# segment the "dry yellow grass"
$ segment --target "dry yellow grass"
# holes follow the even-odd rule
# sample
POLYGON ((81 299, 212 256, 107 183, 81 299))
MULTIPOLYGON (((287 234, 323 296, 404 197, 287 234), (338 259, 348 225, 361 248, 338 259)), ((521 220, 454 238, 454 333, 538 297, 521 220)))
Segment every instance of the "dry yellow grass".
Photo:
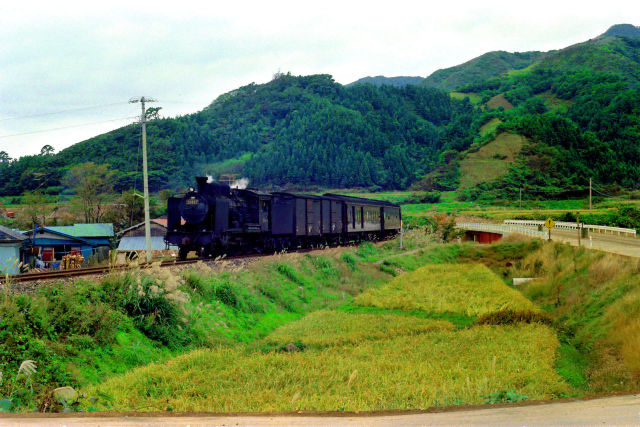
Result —
POLYGON ((99 409, 112 406, 119 410, 160 410, 229 412, 252 411, 333 410, 359 411, 393 409, 414 409, 459 403, 482 404, 487 395, 510 390, 536 399, 551 398, 567 391, 567 387, 553 369, 558 342, 551 329, 540 325, 522 325, 508 327, 480 326, 460 331, 437 331, 426 334, 363 342, 359 345, 337 346, 295 353, 278 352, 245 354, 241 348, 222 348, 215 350, 198 350, 161 365, 151 365, 113 379, 102 385, 85 391, 88 396, 101 396, 97 405, 99 409), (111 396, 110 404, 104 396, 111 396))
POLYGON ((468 153, 460 163, 460 170, 461 174, 460 183, 460 188, 469 188, 483 182, 489 182, 495 180, 505 173, 513 162, 527 140, 520 135, 503 132, 496 136, 494 140, 483 146, 477 151, 472 153, 468 153))
POLYGON ((279 328, 273 332, 261 342, 265 345, 280 348, 289 343, 294 343, 301 346, 318 348, 330 346, 349 344, 357 344, 363 341, 415 335, 435 331, 455 330, 454 325, 447 321, 389 314, 347 313, 342 311, 322 310, 310 314, 299 320, 279 328))
POLYGON ((470 316, 478 316, 502 310, 520 311, 525 310, 536 312, 540 311, 532 302, 518 292, 510 288, 498 277, 485 266, 478 264, 441 264, 422 267, 410 273, 400 275, 381 288, 370 290, 354 298, 357 305, 409 310, 419 310, 431 313, 455 313, 470 316))
POLYGON ((502 94, 498 94, 491 98, 487 103, 488 108, 494 109, 499 107, 501 106, 506 110, 512 109, 514 107, 513 106, 502 94))

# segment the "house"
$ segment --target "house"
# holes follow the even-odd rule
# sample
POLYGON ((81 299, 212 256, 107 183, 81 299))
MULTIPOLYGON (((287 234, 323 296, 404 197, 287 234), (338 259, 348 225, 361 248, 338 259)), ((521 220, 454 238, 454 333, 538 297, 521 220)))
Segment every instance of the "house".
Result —
POLYGON ((46 265, 55 268, 58 263, 66 254, 81 254, 88 263, 90 257, 102 259, 108 257, 111 240, 114 236, 112 224, 75 224, 71 226, 46 226, 23 232, 30 240, 30 248, 31 262, 36 257, 40 258, 46 265))
POLYGON ((0 226, 0 273, 5 274, 16 274, 20 273, 19 263, 21 260, 21 255, 22 249, 27 237, 18 232, 3 226, 0 226))
MULTIPOLYGON (((141 222, 118 233, 120 239, 118 247, 118 257, 120 261, 124 261, 127 257, 131 258, 134 253, 139 257, 144 257, 146 253, 145 222, 141 222)), ((168 251, 176 251, 179 249, 174 246, 168 246, 164 240, 167 230, 167 218, 159 218, 157 219, 152 219, 150 223, 150 231, 151 237, 150 241, 153 256, 169 255, 168 251)))

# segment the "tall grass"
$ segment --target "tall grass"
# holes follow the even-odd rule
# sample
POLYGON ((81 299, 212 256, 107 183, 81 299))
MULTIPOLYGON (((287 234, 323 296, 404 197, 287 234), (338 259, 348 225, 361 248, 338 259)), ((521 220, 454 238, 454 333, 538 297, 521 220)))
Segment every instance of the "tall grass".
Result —
POLYGON ((442 264, 424 266, 412 272, 397 277, 383 287, 370 290, 356 297, 354 302, 358 305, 407 310, 418 310, 435 313, 459 313, 469 316, 477 316, 504 310, 537 312, 537 308, 526 298, 516 291, 508 287, 487 267, 477 264, 442 264))
POLYGON ((562 365, 571 371, 568 376, 583 376, 587 383, 584 388, 593 392, 636 389, 640 384, 640 345, 637 338, 640 333, 640 271, 637 260, 557 243, 551 243, 530 254, 515 266, 518 275, 538 278, 522 287, 522 292, 545 309, 552 318, 567 346, 575 348, 576 354, 569 350, 565 353, 570 356, 562 365), (571 370, 568 365, 573 359, 577 361, 571 370))
POLYGON ((355 345, 339 345, 293 353, 274 352, 245 354, 241 348, 222 348, 215 350, 201 350, 176 358, 169 364, 148 366, 111 380, 101 386, 85 390, 91 396, 107 396, 99 400, 99 407, 123 410, 160 410, 228 412, 314 410, 346 410, 351 411, 401 409, 417 409, 459 403, 483 403, 488 395, 511 391, 537 399, 553 397, 566 393, 567 387, 553 369, 557 340, 551 330, 541 324, 509 327, 481 326, 455 332, 444 330, 429 332, 424 334, 361 342, 355 345))
POLYGON ((310 314, 295 322, 290 323, 277 329, 261 342, 262 348, 281 349, 290 342, 302 348, 320 348, 348 344, 357 344, 363 341, 390 338, 398 336, 415 335, 437 330, 453 330, 454 326, 448 321, 427 319, 410 316, 399 316, 391 314, 346 313, 342 311, 328 310, 321 310, 310 314))

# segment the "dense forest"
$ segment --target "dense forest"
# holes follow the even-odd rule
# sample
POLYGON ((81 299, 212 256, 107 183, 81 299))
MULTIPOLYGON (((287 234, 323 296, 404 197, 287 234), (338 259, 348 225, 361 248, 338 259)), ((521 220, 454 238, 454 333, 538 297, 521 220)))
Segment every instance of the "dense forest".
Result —
MULTIPOLYGON (((348 87, 335 83, 330 75, 295 76, 281 73, 264 85, 250 84, 221 96, 201 112, 183 117, 155 120, 147 125, 151 189, 180 188, 190 184, 195 173, 217 175, 224 172, 233 172, 247 176, 254 185, 311 185, 349 187, 404 188, 429 169, 442 151, 452 148, 463 149, 470 144, 479 124, 474 122, 477 114, 469 102, 452 100, 445 91, 415 86, 400 87, 363 85, 348 87)), ((118 191, 141 184, 139 160, 140 129, 135 126, 128 126, 80 143, 54 154, 45 150, 39 155, 23 157, 17 160, 0 162, 0 194, 11 195, 38 188, 56 192, 70 165, 90 161, 99 164, 107 164, 116 171, 118 191)))
MULTIPOLYGON (((465 191, 464 198, 511 196, 521 186, 556 195, 587 185, 589 177, 606 186, 640 187, 640 47, 640 28, 622 24, 591 40, 556 51, 516 53, 492 52, 455 67, 439 71, 417 84, 415 79, 375 77, 345 86, 337 83, 328 75, 295 76, 279 73, 268 84, 250 84, 220 96, 202 111, 185 116, 153 120, 148 126, 150 184, 152 189, 180 189, 192 183, 195 174, 248 176, 252 185, 279 187, 366 187, 370 189, 399 189, 417 186, 455 189, 459 178, 459 161, 503 131, 526 136, 527 142, 504 176, 465 191), (480 134, 481 125, 498 118, 500 125, 488 134, 480 134)), ((139 128, 132 125, 89 139, 55 154, 46 146, 40 154, 13 160, 0 151, 0 195, 15 195, 38 188, 54 195, 61 191, 65 176, 73 165, 89 161, 107 165, 116 173, 115 191, 141 187, 139 128)))

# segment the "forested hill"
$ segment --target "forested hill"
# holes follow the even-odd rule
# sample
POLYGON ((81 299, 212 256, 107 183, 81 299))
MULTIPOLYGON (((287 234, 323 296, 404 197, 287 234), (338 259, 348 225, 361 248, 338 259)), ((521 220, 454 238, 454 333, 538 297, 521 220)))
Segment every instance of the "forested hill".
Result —
MULTIPOLYGON (((266 84, 250 84, 221 96, 201 112, 180 117, 155 120, 148 125, 150 180, 152 189, 181 188, 191 183, 194 175, 233 173, 250 178, 252 185, 350 187, 400 189, 421 181, 426 189, 435 182, 442 188, 457 189, 465 169, 464 158, 496 140, 509 141, 499 134, 516 135, 525 139, 521 149, 494 153, 495 161, 508 157, 508 164, 495 169, 503 172, 490 182, 466 180, 461 187, 468 197, 492 197, 501 192, 509 196, 522 185, 556 195, 593 177, 598 183, 640 188, 640 39, 633 25, 619 25, 588 41, 555 51, 521 53, 491 52, 459 66, 436 72, 422 83, 399 86, 366 84, 340 85, 328 75, 297 76, 279 74, 266 84), (457 90, 448 94, 441 87, 457 90)), ((9 161, 0 151, 0 195, 13 195, 38 188, 59 191, 61 180, 71 165, 91 161, 117 169, 117 190, 140 186, 139 128, 132 125, 84 141, 55 154, 46 153, 9 161)))
POLYGON ((388 77, 382 76, 376 76, 374 77, 368 76, 357 80, 345 86, 350 86, 360 84, 371 84, 377 86, 388 85, 400 87, 412 84, 413 85, 420 84, 424 79, 423 77, 405 76, 388 77))
MULTIPOLYGON (((191 183, 195 174, 234 172, 250 178, 252 185, 316 185, 340 187, 362 186, 384 188, 404 188, 427 171, 444 150, 466 148, 480 125, 473 120, 478 116, 469 102, 452 100, 446 92, 431 88, 412 86, 400 87, 364 85, 345 87, 337 83, 328 75, 298 76, 280 74, 269 83, 248 85, 221 96, 201 112, 177 118, 157 120, 147 126, 149 150, 150 185, 154 189, 183 187, 191 183)), ((118 169, 118 190, 140 185, 139 147, 140 131, 137 126, 128 126, 79 143, 58 153, 24 157, 16 161, 0 163, 0 195, 16 194, 42 186, 43 179, 54 192, 70 165, 91 161, 118 169), (45 170, 45 178, 33 179, 45 170)))
POLYGON ((454 90, 464 85, 482 82, 482 81, 499 76, 510 71, 523 69, 529 66, 544 56, 543 52, 519 52, 511 53, 503 51, 489 52, 460 65, 436 71, 423 80, 421 84, 428 86, 436 87, 447 90, 454 90))
MULTIPOLYGON (((507 132, 525 137, 528 142, 502 177, 469 190, 470 197, 499 192, 512 198, 522 186, 549 194, 559 194, 566 190, 587 186, 589 177, 602 184, 616 184, 631 188, 640 188, 640 48, 640 39, 623 36, 603 36, 547 54, 526 68, 508 73, 476 83, 471 83, 458 88, 457 96, 469 96, 486 115, 486 123, 493 119, 493 125, 498 127, 475 142, 470 151, 476 151, 496 134, 507 132)), ((447 167, 440 165, 439 169, 452 177, 457 166, 455 158, 447 167)), ((438 177, 431 176, 431 181, 437 181, 438 177)))

